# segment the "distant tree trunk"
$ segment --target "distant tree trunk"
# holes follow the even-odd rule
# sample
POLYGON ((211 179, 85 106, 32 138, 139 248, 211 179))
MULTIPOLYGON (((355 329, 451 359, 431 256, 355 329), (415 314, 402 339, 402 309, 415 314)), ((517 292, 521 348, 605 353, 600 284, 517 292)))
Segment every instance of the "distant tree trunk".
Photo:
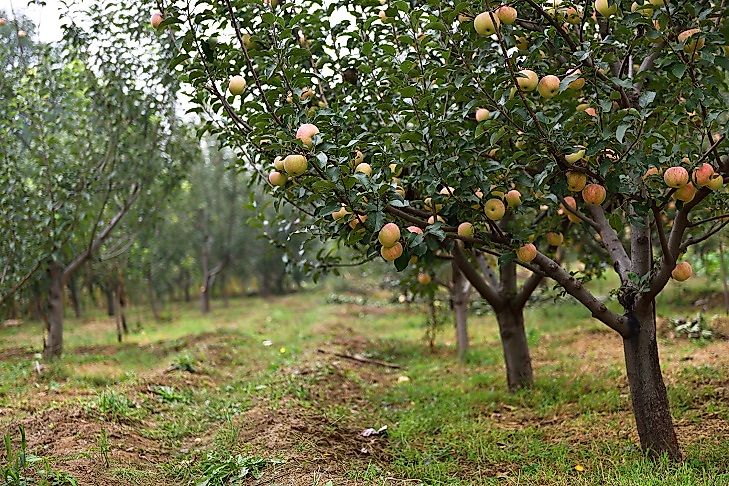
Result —
POLYGON ((209 245, 207 241, 203 245, 202 257, 201 260, 203 280, 200 290, 200 301, 201 311, 204 315, 210 312, 210 282, 211 280, 209 270, 209 245))
POLYGON ((449 287, 453 309, 455 316, 457 351, 459 360, 464 361, 469 348, 469 341, 467 324, 470 287, 470 284, 458 267, 454 261, 452 264, 452 283, 449 287))
POLYGON ((723 241, 720 241, 719 248, 719 253, 720 267, 723 289, 723 294, 725 310, 725 314, 729 315, 729 277, 727 269, 727 265, 725 260, 724 249, 724 245, 723 241))
POLYGON ((223 302, 223 306, 227 308, 229 305, 229 298, 227 290, 227 281, 225 272, 222 272, 220 276, 220 281, 219 286, 220 292, 223 302))
POLYGON ((671 460, 681 460, 681 455, 671 416, 667 392, 662 376, 659 359, 656 337, 656 323, 654 309, 654 304, 648 303, 636 308, 632 316, 627 314, 634 324, 630 336, 624 339, 624 353, 634 415, 641 444, 643 450, 654 456, 666 453, 671 460))
POLYGON ((161 317, 159 311, 157 299, 157 294, 154 283, 151 268, 148 268, 146 274, 149 289, 148 293, 149 297, 149 302, 153 315, 154 319, 157 321, 161 321, 161 317))
POLYGON ((106 299, 107 315, 111 317, 115 315, 115 311, 114 296, 113 287, 109 283, 105 283, 102 288, 106 299))
POLYGON ((58 262, 54 261, 50 263, 48 271, 50 284, 48 295, 46 318, 46 333, 44 345, 43 355, 46 360, 51 360, 61 356, 63 349, 63 317, 64 312, 63 299, 63 267, 58 262))
POLYGON ((117 294, 117 319, 119 320, 122 331, 125 336, 129 332, 126 318, 126 314, 127 298, 123 275, 120 270, 118 274, 117 289, 116 296, 117 294))
POLYGON ((72 276, 68 281, 67 287, 69 288, 70 298, 76 319, 81 317, 81 309, 76 278, 72 276))

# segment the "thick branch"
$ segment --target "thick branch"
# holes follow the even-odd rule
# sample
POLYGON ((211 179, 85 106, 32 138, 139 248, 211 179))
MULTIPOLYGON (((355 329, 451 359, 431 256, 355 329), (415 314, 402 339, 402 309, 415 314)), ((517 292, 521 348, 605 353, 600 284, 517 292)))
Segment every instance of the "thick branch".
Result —
POLYGON ((627 282, 631 266, 631 261, 616 231, 610 225, 605 215, 603 208, 598 205, 588 204, 588 207, 594 219, 604 247, 605 247, 613 260, 616 271, 620 277, 622 282, 627 282))
POLYGON ((503 307, 503 302, 500 296, 486 281, 483 277, 474 267, 469 261, 467 256, 462 247, 462 243, 455 241, 453 252, 454 260, 465 277, 470 281, 473 286, 486 301, 495 309, 503 307))

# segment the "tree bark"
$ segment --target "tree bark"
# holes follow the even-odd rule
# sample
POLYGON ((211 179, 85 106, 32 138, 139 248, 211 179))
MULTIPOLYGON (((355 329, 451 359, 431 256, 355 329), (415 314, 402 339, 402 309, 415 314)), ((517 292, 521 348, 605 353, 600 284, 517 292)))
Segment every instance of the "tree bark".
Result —
POLYGON ((63 303, 63 267, 57 262, 54 261, 50 263, 48 271, 50 282, 47 305, 46 326, 46 334, 44 344, 43 356, 47 360, 51 360, 61 356, 63 349, 63 317, 64 312, 63 303))
POLYGON ((103 287, 104 294, 106 299, 107 315, 111 317, 115 315, 114 295, 112 287, 107 283, 103 287))
POLYGON ((665 454, 674 461, 681 461, 681 454, 671 416, 666 388, 661 373, 656 337, 656 323, 653 303, 639 304, 634 313, 628 315, 632 326, 632 332, 624 341, 625 360, 634 416, 642 449, 651 456, 655 457, 665 454))
POLYGON ((469 341, 467 324, 470 287, 470 284, 458 267, 455 261, 452 265, 452 284, 449 288, 451 296, 451 302, 455 316, 456 332, 457 352, 459 360, 464 361, 469 348, 469 341))
POLYGON ((523 308, 514 309, 508 305, 503 308, 496 310, 496 314, 505 362, 508 387, 511 392, 525 387, 530 387, 533 383, 533 372, 524 323, 523 308))

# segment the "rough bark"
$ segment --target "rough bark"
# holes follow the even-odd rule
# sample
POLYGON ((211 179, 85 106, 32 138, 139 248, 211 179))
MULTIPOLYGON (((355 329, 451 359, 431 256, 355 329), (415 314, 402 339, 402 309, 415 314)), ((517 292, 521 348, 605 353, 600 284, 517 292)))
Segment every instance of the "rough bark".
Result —
POLYGON ((51 360, 61 356, 63 349, 63 317, 64 312, 63 303, 63 267, 56 261, 50 263, 48 271, 49 275, 50 285, 48 293, 46 317, 46 334, 44 342, 44 346, 43 355, 46 360, 51 360))
POLYGON ((662 378, 656 338, 656 324, 653 303, 640 305, 633 313, 628 315, 631 323, 632 333, 624 339, 624 348, 626 367, 631 394, 632 406, 642 450, 654 457, 666 454, 670 459, 678 461, 682 458, 671 416, 666 388, 662 378))
POLYGON ((530 387, 533 383, 533 372, 524 323, 523 308, 515 309, 508 307, 497 310, 496 314, 506 368, 508 388, 513 391, 526 387, 530 387))

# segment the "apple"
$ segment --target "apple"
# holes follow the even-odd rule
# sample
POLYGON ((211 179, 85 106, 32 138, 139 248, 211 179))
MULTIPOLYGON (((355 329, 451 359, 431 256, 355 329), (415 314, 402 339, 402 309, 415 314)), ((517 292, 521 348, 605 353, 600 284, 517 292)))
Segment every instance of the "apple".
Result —
POLYGON ((702 32, 697 28, 686 30, 680 33, 677 38, 678 42, 684 44, 684 52, 688 53, 692 53, 696 51, 700 50, 704 47, 705 43, 704 37, 698 37, 700 36, 692 37, 696 34, 702 32), (693 37, 693 40, 688 40, 693 37))
POLYGON ((575 171, 568 171, 566 175, 567 179, 567 184, 570 191, 575 192, 579 192, 584 188, 587 183, 587 175, 581 172, 575 171))
POLYGON ((151 15, 150 21, 151 25, 154 29, 158 29, 163 20, 163 16, 161 12, 157 11, 151 15))
POLYGON ((304 174, 308 168, 308 163, 307 159, 303 155, 297 154, 293 154, 286 157, 283 161, 284 165, 284 169, 288 175, 293 176, 298 176, 304 174))
POLYGON ((405 190, 402 186, 398 185, 395 188, 395 192, 399 195, 404 199, 406 194, 405 190))
MULTIPOLYGON (((568 88, 574 90, 579 90, 583 88, 585 84, 585 78, 579 77, 568 84, 568 88)), ((576 69, 568 74, 568 76, 577 75, 581 75, 581 69, 576 69)))
POLYGON ((332 218, 336 221, 340 220, 348 215, 349 213, 344 205, 342 205, 342 207, 338 210, 331 213, 332 218))
POLYGON ((368 218, 367 215, 361 214, 356 214, 354 219, 353 219, 349 222, 349 226, 353 229, 356 229, 358 226, 363 225, 368 218))
POLYGON ((685 202, 690 202, 695 196, 697 191, 695 186, 690 182, 685 185, 677 189, 674 195, 679 200, 685 202))
POLYGON ((6 25, 7 21, 7 19, 3 17, 0 17, 0 27, 6 25))
POLYGON ((606 189, 602 185, 593 183, 586 186, 582 191, 582 195, 583 199, 586 203, 600 206, 605 200, 606 198, 606 189))
POLYGON ((581 14, 576 7, 568 7, 564 12, 565 19, 567 23, 574 25, 579 25, 581 22, 581 14))
POLYGON ((531 70, 521 70, 518 74, 517 79, 517 83, 520 89, 527 91, 534 91, 537 87, 539 82, 539 78, 535 72, 531 70))
POLYGON ((284 167, 283 158, 279 156, 277 156, 274 160, 274 167, 277 171, 281 171, 285 170, 284 167))
POLYGON ((502 200, 496 198, 492 198, 485 203, 484 210, 485 215, 492 221, 497 221, 503 218, 506 208, 502 200))
POLYGON ((431 216, 428 218, 427 222, 430 226, 431 225, 436 223, 436 221, 439 222, 444 223, 445 221, 442 217, 438 215, 437 217, 431 216))
POLYGON ((516 254, 518 259, 523 262, 527 263, 532 261, 536 258, 537 254, 537 249, 535 245, 531 243, 527 243, 516 250, 516 254))
POLYGON ((244 91, 247 85, 246 81, 244 77, 239 75, 234 76, 230 77, 228 87, 230 93, 235 96, 241 95, 244 91))
POLYGON ((480 122, 484 121, 489 119, 491 115, 489 111, 490 110, 488 110, 484 108, 478 108, 475 115, 477 121, 480 122))
POLYGON ((378 16, 381 21, 382 22, 384 23, 388 21, 388 17, 385 9, 379 11, 378 16))
POLYGON ((424 200, 424 206, 426 210, 431 211, 431 212, 435 210, 436 212, 441 210, 443 206, 444 205, 435 203, 435 207, 433 207, 433 203, 431 198, 429 197, 424 200))
POLYGON ((19 30, 17 33, 18 38, 25 38, 27 36, 27 32, 23 30, 19 30))
POLYGON ((674 188, 678 188, 686 185, 689 181, 689 175, 686 169, 677 165, 666 170, 664 174, 664 181, 668 187, 674 188))
POLYGON ((458 21, 461 23, 463 23, 471 21, 471 17, 468 15, 464 13, 459 13, 458 16, 458 21))
POLYGON ((251 49, 254 46, 251 34, 247 33, 243 33, 242 35, 244 47, 247 49, 251 49))
POLYGON ((707 185, 710 179, 714 174, 714 169, 712 165, 708 163, 703 163, 698 169, 694 170, 693 175, 693 180, 699 187, 707 185))
POLYGON ((455 191, 453 187, 448 186, 440 189, 439 194, 447 197, 451 196, 455 191))
POLYGON ((529 46, 529 44, 528 39, 524 36, 519 36, 515 38, 516 42, 516 46, 520 51, 524 51, 528 50, 529 46))
POLYGON ((372 172, 372 167, 367 163, 361 163, 356 166, 355 171, 356 172, 364 173, 365 175, 370 176, 371 176, 372 172))
POLYGON ((585 149, 581 149, 577 151, 569 154, 565 154, 565 159, 568 163, 573 164, 580 160, 584 158, 585 154, 585 149))
POLYGON ((385 247, 391 247, 395 245, 400 238, 401 234, 400 229, 397 224, 393 223, 386 223, 380 230, 378 235, 378 239, 381 244, 385 247))
POLYGON ((457 229, 457 234, 462 237, 473 237, 475 232, 472 223, 468 222, 462 222, 464 223, 460 223, 457 229))
POLYGON ((552 98, 559 93, 560 83, 560 79, 556 76, 552 75, 549 75, 542 77, 538 84, 538 91, 542 97, 547 98, 552 98))
POLYGON ((423 285, 427 285, 431 283, 431 278, 429 274, 425 273, 419 273, 417 277, 418 282, 423 285))
POLYGON ((401 256, 403 252, 403 247, 400 242, 396 242, 393 246, 389 247, 384 247, 386 246, 381 247, 380 251, 381 255, 386 261, 390 262, 395 260, 401 256))
POLYGON ((476 31, 479 35, 487 35, 489 36, 495 34, 496 30, 499 26, 500 22, 499 17, 490 12, 483 12, 476 16, 474 20, 474 27, 476 31))
POLYGON ((286 183, 288 178, 287 175, 277 171, 273 171, 269 173, 268 179, 270 183, 274 186, 284 186, 286 183))
POLYGON ((353 160, 355 167, 363 162, 364 162, 364 154, 360 150, 356 150, 355 152, 354 161, 353 160))
POLYGON ((506 5, 502 5, 496 9, 495 13, 500 22, 509 25, 513 24, 517 18, 517 11, 512 7, 506 5))
POLYGON ((302 91, 300 98, 302 100, 306 100, 313 97, 315 94, 312 88, 307 88, 302 91))
POLYGON ((555 247, 561 246, 564 240, 562 233, 554 232, 549 232, 546 234, 546 238, 549 245, 555 247))
POLYGON ((506 193, 505 198, 510 208, 515 208, 521 205, 521 194, 518 190, 512 189, 506 193))
POLYGON ((683 262, 676 264, 675 268, 673 269, 671 274, 673 279, 680 282, 687 280, 692 276, 693 272, 691 265, 688 262, 684 261, 683 262))
POLYGON ((581 219, 576 215, 573 212, 577 210, 577 206, 576 201, 572 196, 566 196, 564 199, 567 205, 567 208, 571 209, 572 211, 567 210, 564 205, 561 205, 560 212, 567 216, 568 220, 574 223, 580 223, 581 219))
POLYGON ((315 124, 306 123, 301 125, 297 130, 295 137, 301 141, 307 147, 312 147, 313 143, 313 137, 321 132, 315 124))
POLYGON ((410 233, 421 234, 423 234, 423 230, 420 227, 412 225, 406 228, 410 233))
POLYGON ((610 17, 616 13, 617 13, 618 7, 616 3, 610 4, 609 0, 595 0, 594 4, 595 10, 605 17, 610 17))
POLYGON ((706 187, 707 187, 714 191, 718 191, 722 188, 723 184, 723 178, 721 174, 719 174, 715 173, 712 177, 710 177, 708 183, 707 181, 706 187))
POLYGON ((660 175, 661 171, 657 168, 654 166, 650 166, 642 177, 643 179, 644 180, 651 176, 660 175))

